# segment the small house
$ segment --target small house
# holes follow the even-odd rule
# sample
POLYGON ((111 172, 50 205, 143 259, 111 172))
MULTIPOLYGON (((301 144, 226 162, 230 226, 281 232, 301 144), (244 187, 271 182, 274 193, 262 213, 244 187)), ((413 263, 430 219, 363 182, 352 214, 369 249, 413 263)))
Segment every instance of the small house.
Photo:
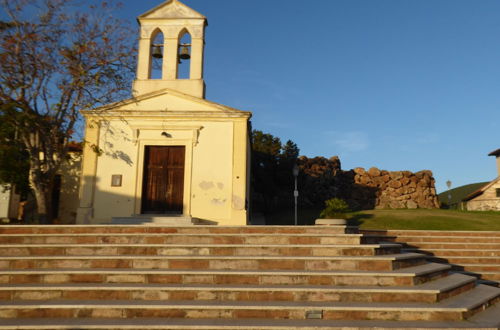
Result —
POLYGON ((500 211, 500 149, 497 149, 488 155, 496 157, 497 168, 498 174, 497 178, 492 181, 466 197, 464 201, 466 204, 467 210, 474 211, 487 211, 489 210, 500 211))

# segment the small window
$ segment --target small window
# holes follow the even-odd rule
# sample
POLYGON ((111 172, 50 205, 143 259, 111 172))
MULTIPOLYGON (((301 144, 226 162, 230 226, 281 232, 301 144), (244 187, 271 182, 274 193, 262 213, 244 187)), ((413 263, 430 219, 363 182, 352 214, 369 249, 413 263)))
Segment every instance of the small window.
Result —
POLYGON ((500 188, 496 188, 496 197, 500 197, 500 188))

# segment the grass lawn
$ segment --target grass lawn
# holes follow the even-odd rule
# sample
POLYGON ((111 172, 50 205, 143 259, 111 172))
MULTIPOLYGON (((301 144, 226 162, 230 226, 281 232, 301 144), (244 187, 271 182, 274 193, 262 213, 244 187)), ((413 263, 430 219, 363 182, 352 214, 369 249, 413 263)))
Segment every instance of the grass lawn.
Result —
POLYGON ((500 212, 473 212, 437 209, 433 210, 418 209, 416 210, 374 210, 358 212, 351 215, 351 222, 358 225, 363 229, 394 229, 417 230, 445 230, 468 231, 500 231, 500 212))
MULTIPOLYGON (((422 209, 410 210, 371 210, 352 213, 348 215, 350 224, 353 225, 358 225, 363 229, 375 229, 386 230, 393 229, 416 230, 445 230, 468 231, 500 231, 500 212, 473 212, 435 209, 431 210, 422 209)), ((293 225, 294 221, 293 212, 283 212, 266 216, 266 223, 269 225, 293 225)), ((320 210, 314 209, 304 209, 299 211, 299 225, 311 225, 318 216, 320 210)))

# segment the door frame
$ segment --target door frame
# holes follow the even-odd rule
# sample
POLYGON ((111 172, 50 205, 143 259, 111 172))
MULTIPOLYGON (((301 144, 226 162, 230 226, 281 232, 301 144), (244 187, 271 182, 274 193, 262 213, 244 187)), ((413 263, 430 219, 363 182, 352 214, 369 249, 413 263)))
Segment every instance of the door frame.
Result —
POLYGON ((142 201, 144 169, 144 159, 146 146, 178 146, 185 147, 184 187, 183 202, 183 215, 188 217, 191 213, 191 188, 192 168, 193 148, 193 144, 192 140, 181 140, 177 139, 173 140, 160 141, 156 140, 139 140, 137 144, 138 146, 137 168, 136 177, 136 187, 134 211, 135 215, 142 215, 142 201))

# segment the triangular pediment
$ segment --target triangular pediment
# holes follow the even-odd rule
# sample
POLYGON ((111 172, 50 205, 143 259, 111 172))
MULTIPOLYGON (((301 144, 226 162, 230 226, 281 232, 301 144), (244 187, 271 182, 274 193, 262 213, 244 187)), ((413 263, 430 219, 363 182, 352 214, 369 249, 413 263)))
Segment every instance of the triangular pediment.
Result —
POLYGON ((113 113, 128 112, 133 112, 137 113, 144 112, 160 112, 166 115, 176 113, 190 113, 194 115, 197 113, 203 114, 210 113, 216 113, 234 115, 251 116, 249 112, 243 111, 210 101, 185 94, 169 89, 164 89, 150 93, 141 95, 137 97, 129 99, 92 110, 83 112, 86 114, 103 114, 103 112, 113 113))
POLYGON ((140 16, 139 15, 139 19, 170 19, 193 18, 206 18, 196 11, 177 0, 170 0, 163 3, 140 16))

